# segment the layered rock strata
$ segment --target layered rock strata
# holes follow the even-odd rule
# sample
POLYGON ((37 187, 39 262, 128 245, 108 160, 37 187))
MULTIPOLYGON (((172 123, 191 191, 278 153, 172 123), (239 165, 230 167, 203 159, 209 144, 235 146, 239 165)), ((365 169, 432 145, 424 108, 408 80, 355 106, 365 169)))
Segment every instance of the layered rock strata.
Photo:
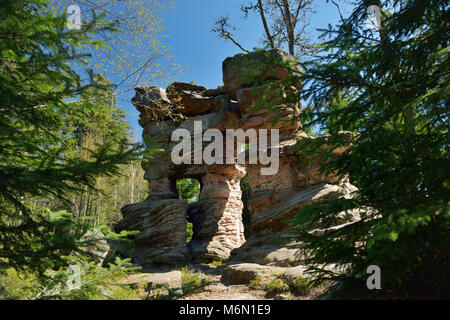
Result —
POLYGON ((301 131, 301 125, 296 117, 300 111, 300 105, 296 94, 301 87, 301 70, 293 57, 280 50, 270 50, 238 55, 223 61, 223 86, 213 89, 189 83, 175 82, 166 89, 159 87, 135 88, 136 94, 132 101, 140 113, 140 124, 143 128, 143 140, 157 139, 165 151, 154 155, 143 163, 146 178, 149 182, 149 195, 146 201, 122 208, 123 220, 116 225, 116 230, 135 230, 140 231, 135 240, 135 256, 148 263, 174 264, 190 259, 196 262, 218 259, 236 261, 284 266, 301 264, 303 260, 300 254, 301 244, 293 240, 291 231, 285 221, 296 213, 298 209, 311 203, 341 197, 348 197, 355 189, 344 179, 332 175, 326 176, 318 173, 319 164, 301 165, 295 152, 298 143, 305 139, 313 139, 301 131), (274 175, 261 175, 261 169, 269 166, 249 161, 238 164, 236 160, 237 149, 233 146, 235 155, 231 162, 225 160, 214 164, 194 163, 195 147, 191 148, 191 153, 182 157, 192 164, 174 164, 170 155, 177 142, 170 141, 174 129, 186 129, 191 135, 191 147, 199 134, 194 125, 200 121, 203 133, 209 129, 217 129, 223 136, 224 148, 227 129, 255 129, 260 139, 260 129, 266 129, 271 138, 270 129, 279 129, 280 143, 269 148, 271 152, 279 152, 279 169, 274 175), (176 181, 184 178, 194 178, 200 182, 201 190, 197 202, 189 205, 183 200, 179 200, 176 188, 176 181), (240 181, 247 174, 252 193, 247 205, 251 215, 252 236, 246 242, 242 220, 243 203, 241 197, 240 181), (193 222, 193 238, 186 244, 186 221, 193 222))

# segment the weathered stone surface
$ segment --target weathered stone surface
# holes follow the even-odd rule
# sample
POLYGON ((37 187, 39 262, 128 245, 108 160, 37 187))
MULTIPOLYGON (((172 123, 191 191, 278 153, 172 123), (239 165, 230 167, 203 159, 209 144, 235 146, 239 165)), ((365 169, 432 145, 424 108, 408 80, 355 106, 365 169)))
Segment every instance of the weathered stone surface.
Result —
POLYGON ((196 223, 192 240, 189 244, 189 248, 192 255, 199 261, 213 259, 222 259, 226 260, 229 256, 231 250, 240 246, 245 242, 244 233, 244 229, 242 221, 242 210, 243 206, 241 198, 241 192, 239 183, 245 172, 242 167, 235 165, 221 166, 218 165, 210 167, 210 172, 202 178, 202 189, 199 198, 199 202, 189 214, 190 220, 196 223))
POLYGON ((318 184, 298 191, 294 191, 282 201, 279 202, 261 211, 257 211, 253 212, 252 221, 252 230, 256 232, 264 229, 268 229, 273 231, 278 230, 283 230, 287 228, 287 226, 284 222, 286 219, 296 214, 299 209, 314 202, 321 202, 338 198, 349 194, 348 193, 347 189, 338 185, 318 184))
MULTIPOLYGON (((141 113, 141 125, 145 142, 157 137, 165 151, 154 154, 143 162, 145 177, 149 182, 149 195, 146 202, 123 207, 123 219, 117 226, 117 230, 138 230, 133 253, 128 254, 140 265, 160 263, 176 264, 189 258, 194 262, 205 262, 217 259, 226 260, 231 256, 232 262, 245 261, 267 266, 297 266, 304 262, 301 252, 301 244, 292 239, 286 239, 291 231, 285 220, 297 213, 299 209, 314 202, 319 202, 342 197, 350 197, 355 188, 348 183, 347 178, 331 174, 326 176, 319 172, 320 158, 315 163, 303 164, 297 153, 300 143, 321 142, 332 145, 334 139, 341 139, 345 142, 330 153, 343 153, 354 137, 349 133, 344 132, 334 136, 310 137, 301 131, 301 124, 297 119, 301 107, 299 102, 291 98, 296 96, 301 85, 299 81, 301 70, 293 57, 278 49, 265 52, 260 51, 246 55, 239 55, 226 59, 223 64, 224 86, 212 89, 190 83, 175 82, 165 90, 159 87, 136 88, 136 97, 132 100, 141 113), (229 146, 226 142, 227 129, 267 129, 271 139, 271 129, 279 129, 280 144, 266 148, 270 153, 279 152, 279 170, 271 175, 262 175, 260 170, 270 165, 249 163, 249 150, 245 151, 247 162, 244 166, 236 165, 237 145, 229 146), (209 129, 217 129, 215 133, 222 134, 224 146, 236 154, 230 163, 224 158, 220 164, 194 163, 194 143, 200 135, 195 129, 195 122, 201 121, 202 133, 209 129), (197 203, 189 205, 180 200, 176 188, 177 179, 194 178, 200 182, 201 188, 197 203), (191 149, 184 157, 184 162, 176 165, 171 158, 171 152, 179 141, 170 141, 174 129, 186 129, 190 134, 191 149), (251 190, 247 205, 250 212, 252 235, 246 242, 242 220, 243 205, 241 198, 240 181, 246 172, 251 190), (187 221, 193 222, 193 239, 186 245, 186 229, 187 221), (189 117, 186 119, 169 119, 170 112, 189 117), (273 122, 275 116, 279 122, 273 122)), ((322 235, 332 229, 359 220, 358 214, 348 216, 338 215, 334 225, 311 224, 311 234, 322 235)), ((210 141, 202 141, 203 151, 210 141)))
POLYGON ((95 228, 96 229, 91 229, 86 232, 80 239, 81 244, 82 248, 81 250, 87 253, 91 257, 95 259, 100 266, 108 259, 112 257, 115 251, 115 248, 109 244, 104 234, 100 230, 95 228))
POLYGON ((134 274, 127 277, 119 281, 120 284, 135 285, 144 286, 144 291, 146 292, 141 293, 141 298, 146 299, 153 299, 167 296, 182 295, 182 288, 181 271, 171 271, 173 272, 159 273, 144 273, 134 274))
POLYGON ((252 88, 242 88, 237 91, 237 104, 242 115, 240 121, 239 127, 244 130, 253 129, 278 129, 281 140, 292 139, 295 134, 301 130, 302 126, 300 121, 296 118, 300 113, 299 103, 291 98, 297 96, 298 90, 293 87, 287 89, 275 81, 271 81, 258 87, 252 88))
POLYGON ((252 280, 258 277, 263 278, 274 278, 282 274, 285 270, 285 268, 278 267, 272 266, 266 266, 250 263, 240 263, 226 266, 223 271, 223 275, 226 280, 232 283, 237 284, 247 284, 252 280))
POLYGON ((319 237, 321 237, 327 234, 327 233, 335 231, 345 227, 358 221, 361 219, 359 210, 352 210, 349 212, 342 212, 336 216, 335 220, 333 224, 329 226, 312 226, 313 228, 307 232, 311 233, 309 234, 319 237))
POLYGON ((191 83, 176 81, 175 82, 171 84, 167 87, 166 91, 171 93, 176 92, 184 91, 201 92, 207 90, 207 88, 203 86, 191 83))
POLYGON ((167 93, 169 98, 172 103, 177 106, 181 113, 187 116, 195 116, 204 114, 210 112, 214 107, 214 96, 205 96, 200 93, 206 90, 205 87, 192 84, 179 82, 175 82, 167 88, 167 93))
MULTIPOLYGON (((228 96, 233 99, 236 99, 236 94, 239 89, 251 86, 256 82, 262 83, 267 80, 278 80, 287 78, 290 75, 301 76, 301 69, 293 57, 287 53, 279 49, 275 49, 268 51, 260 51, 247 54, 239 54, 226 59, 223 63, 223 81, 228 96)), ((296 84, 300 87, 301 83, 296 84)))
POLYGON ((176 127, 173 121, 168 120, 166 121, 160 121, 156 122, 156 121, 149 122, 148 121, 144 127, 143 134, 144 136, 159 137, 165 136, 169 137, 176 128, 176 127))
POLYGON ((178 200, 169 199, 165 200, 151 200, 140 203, 129 205, 122 209, 123 219, 116 226, 116 231, 127 230, 131 230, 140 232, 135 239, 137 250, 136 257, 137 255, 139 260, 157 264, 165 263, 172 264, 187 260, 186 237, 186 225, 187 203, 183 200, 178 200))
POLYGON ((291 95, 295 96, 298 92, 298 89, 294 87, 290 87, 286 88, 283 84, 278 81, 269 81, 262 85, 255 87, 246 87, 238 90, 236 94, 236 100, 241 112, 244 113, 257 109, 271 107, 275 105, 282 105, 288 102, 294 102, 291 97, 287 97, 291 95))
POLYGON ((173 110, 171 101, 167 98, 166 90, 161 87, 157 86, 151 86, 149 87, 136 87, 135 90, 136 94, 134 98, 131 99, 131 101, 136 108, 140 113, 140 124, 145 125, 147 121, 153 121, 163 119, 167 117, 173 110))
POLYGON ((221 121, 220 114, 217 112, 213 113, 211 113, 203 115, 194 116, 189 118, 181 123, 178 127, 179 128, 188 130, 193 137, 194 134, 194 124, 195 122, 199 123, 201 120, 202 133, 209 129, 218 128, 220 127, 221 121))
POLYGON ((301 249, 301 243, 297 242, 291 234, 275 233, 270 233, 266 234, 259 234, 253 235, 240 247, 233 250, 230 257, 230 263, 236 263, 241 261, 263 265, 268 265, 284 267, 300 265, 304 263, 304 258, 301 249))
POLYGON ((239 128, 241 113, 238 106, 236 102, 231 100, 225 95, 222 95, 215 97, 214 102, 217 110, 219 110, 222 127, 221 129, 234 129, 239 128))
POLYGON ((214 89, 208 89, 204 91, 202 91, 202 95, 210 97, 215 97, 223 95, 227 94, 226 93, 225 87, 222 85, 214 89))
POLYGON ((289 268, 285 271, 283 272, 282 277, 285 282, 289 285, 293 285, 295 284, 295 280, 301 277, 307 279, 311 277, 306 273, 305 272, 307 269, 307 267, 303 265, 299 265, 299 266, 289 268))

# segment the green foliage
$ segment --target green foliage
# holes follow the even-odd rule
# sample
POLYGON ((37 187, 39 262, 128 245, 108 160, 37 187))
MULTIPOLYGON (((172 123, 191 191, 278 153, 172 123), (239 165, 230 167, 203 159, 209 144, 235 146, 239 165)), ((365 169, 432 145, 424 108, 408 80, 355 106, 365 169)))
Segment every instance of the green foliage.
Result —
POLYGON ((241 179, 240 184, 240 186, 242 194, 242 200, 243 204, 242 217, 244 228, 244 235, 246 239, 251 236, 251 214, 248 208, 248 201, 250 197, 251 193, 251 187, 249 183, 248 182, 248 178, 247 174, 241 179))
POLYGON ((108 141, 94 149, 87 150, 89 158, 72 157, 74 137, 68 130, 68 123, 77 117, 83 118, 97 114, 98 102, 84 103, 77 100, 91 94, 93 90, 108 90, 108 86, 83 65, 85 55, 78 53, 88 46, 100 45, 93 37, 99 32, 109 32, 114 30, 113 24, 101 23, 101 17, 94 16, 91 21, 86 21, 80 30, 66 30, 66 17, 49 10, 49 2, 44 0, 5 1, 0 8, 0 14, 3 18, 0 22, 0 95, 2 99, 0 106, 0 177, 0 233, 1 237, 0 268, 8 267, 34 269, 42 274, 47 269, 64 265, 60 252, 75 249, 75 242, 60 232, 71 227, 69 219, 48 220, 48 215, 32 211, 22 199, 26 198, 51 196, 69 204, 69 195, 84 188, 95 188, 95 180, 97 176, 118 174, 120 165, 137 158, 140 145, 131 145, 125 137, 114 136, 114 144, 108 141), (86 81, 82 76, 89 76, 86 81))
POLYGON ((284 283, 281 279, 277 278, 275 278, 271 280, 264 285, 264 289, 269 295, 274 296, 281 293, 289 291, 289 289, 288 285, 284 283))
POLYGON ((188 267, 185 267, 181 269, 182 275, 182 285, 183 295, 186 295, 197 292, 209 284, 209 282, 206 278, 204 274, 200 272, 191 273, 191 272, 188 267))
POLYGON ((187 179, 183 179, 177 180, 176 186, 179 197, 181 199, 187 200, 189 204, 190 203, 198 201, 198 198, 200 190, 200 184, 197 179, 185 178, 187 179))
POLYGON ((40 283, 30 275, 25 273, 21 273, 16 270, 12 268, 10 268, 0 273, 0 299, 16 300, 29 298, 33 296, 33 289, 40 283))
POLYGON ((250 280, 248 284, 247 285, 249 289, 254 290, 259 290, 263 288, 262 279, 262 278, 258 276, 251 280, 250 280))
POLYGON ((208 266, 215 268, 219 267, 223 265, 223 261, 221 260, 215 260, 211 261, 208 265, 208 266))
MULTIPOLYGON (((46 210, 46 221, 50 221, 54 226, 58 226, 53 233, 46 235, 51 238, 56 247, 70 248, 74 247, 73 252, 67 249, 58 251, 60 258, 64 263, 58 264, 52 254, 43 255, 40 260, 53 268, 46 269, 44 274, 36 273, 34 268, 23 267, 6 269, 0 275, 0 293, 2 297, 10 299, 97 299, 111 299, 111 295, 118 295, 133 294, 132 290, 123 286, 119 290, 116 280, 140 269, 132 266, 129 259, 122 260, 117 257, 105 267, 99 264, 93 249, 104 250, 99 242, 107 240, 124 241, 135 232, 122 232, 118 234, 112 232, 105 226, 93 230, 87 223, 75 223, 70 214, 64 211, 54 212, 46 210), (87 231, 93 236, 86 237, 87 231)), ((35 246, 40 245, 34 240, 30 245, 35 246)))
POLYGON ((110 78, 121 79, 113 93, 119 95, 132 89, 137 86, 146 86, 155 81, 165 81, 179 72, 181 68, 175 61, 170 49, 161 43, 165 29, 162 23, 162 16, 168 9, 172 8, 173 0, 103 0, 74 2, 70 0, 51 0, 52 8, 59 12, 64 11, 69 5, 74 4, 79 5, 82 16, 82 22, 92 19, 96 16, 102 16, 102 24, 114 23, 115 32, 106 32, 96 35, 95 39, 102 39, 102 45, 96 45, 91 52, 90 62, 94 69, 110 78))
POLYGON ((306 296, 310 294, 313 287, 310 281, 301 276, 297 276, 292 282, 289 286, 290 292, 297 296, 306 296))
POLYGON ((135 288, 135 289, 124 286, 119 286, 117 287, 112 289, 108 297, 112 300, 128 300, 126 301, 133 300, 141 300, 139 296, 139 288, 135 288))
POLYGON ((50 272, 49 276, 46 283, 44 283, 45 287, 41 288, 39 293, 35 298, 43 299, 74 300, 92 300, 113 299, 114 297, 128 295, 134 296, 134 290, 128 290, 124 287, 117 287, 117 280, 124 277, 129 273, 137 271, 137 268, 131 268, 130 258, 122 260, 117 257, 113 263, 109 263, 107 267, 99 266, 96 262, 73 258, 70 259, 72 264, 67 268, 60 268, 59 270, 50 272), (79 270, 80 274, 79 283, 77 283, 76 277, 79 270))
POLYGON ((193 232, 193 224, 191 222, 187 222, 186 234, 187 238, 186 236, 186 242, 190 242, 192 240, 193 232))
MULTIPOLYGON (((189 203, 197 202, 199 197, 200 189, 200 184, 198 180, 189 178, 183 179, 177 180, 176 184, 176 188, 180 199, 187 200, 188 204, 189 203)), ((186 235, 187 235, 186 242, 190 242, 192 240, 193 232, 193 225, 191 222, 187 222, 187 226, 186 235)))
POLYGON ((414 298, 449 296, 449 267, 450 196, 449 171, 449 53, 448 40, 449 26, 447 1, 409 1, 391 0, 383 2, 382 26, 378 29, 366 29, 367 9, 372 1, 359 1, 352 14, 336 27, 325 31, 323 38, 328 37, 318 58, 305 65, 305 84, 302 97, 309 100, 311 106, 300 115, 310 118, 307 126, 317 125, 334 136, 343 129, 357 133, 346 139, 316 139, 299 150, 302 157, 310 161, 317 160, 307 155, 318 155, 322 160, 322 172, 349 175, 350 182, 360 189, 353 199, 340 199, 310 207, 300 211, 295 222, 299 228, 310 268, 319 283, 328 280, 338 281, 339 285, 331 287, 341 297, 381 297, 414 298), (359 207, 365 211, 361 221, 349 225, 320 237, 313 236, 307 232, 308 224, 319 222, 331 226, 337 213, 359 207), (377 265, 381 268, 382 290, 369 291, 365 286, 366 270, 369 265, 377 265), (332 263, 349 266, 348 273, 338 273, 317 269, 313 266, 332 263), (332 154, 332 150, 351 145, 343 154, 332 154))

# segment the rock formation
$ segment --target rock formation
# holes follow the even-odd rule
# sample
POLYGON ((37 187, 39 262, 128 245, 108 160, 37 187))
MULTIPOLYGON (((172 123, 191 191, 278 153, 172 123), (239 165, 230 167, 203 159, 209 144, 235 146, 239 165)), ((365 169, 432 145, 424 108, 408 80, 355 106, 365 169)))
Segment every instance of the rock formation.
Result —
MULTIPOLYGON (((143 264, 150 263, 173 264, 190 260, 197 262, 217 259, 277 266, 293 266, 302 264, 303 260, 300 254, 301 243, 296 242, 285 220, 295 214, 300 208, 312 203, 340 197, 348 197, 355 188, 346 181, 335 176, 326 176, 318 173, 319 164, 311 165, 302 165, 295 152, 297 144, 303 139, 313 139, 301 131, 301 124, 294 118, 300 111, 300 103, 288 99, 302 87, 299 78, 301 71, 293 57, 280 50, 272 50, 237 55, 223 61, 223 76, 224 86, 214 89, 187 83, 175 82, 166 89, 159 87, 135 88, 136 96, 132 101, 140 112, 140 123, 144 129, 143 138, 159 138, 166 152, 158 153, 143 163, 146 178, 149 182, 149 197, 142 203, 132 204, 122 208, 123 220, 118 223, 116 230, 137 230, 141 233, 136 237, 133 257, 143 264), (231 164, 185 164, 175 165, 171 160, 170 154, 176 143, 171 141, 171 133, 178 128, 183 128, 194 134, 194 121, 201 121, 203 132, 208 129, 218 129, 223 135, 227 129, 279 129, 280 144, 272 147, 279 150, 279 172, 273 175, 261 175, 261 169, 266 165, 251 163, 239 164, 235 161, 231 164), (176 180, 185 178, 196 178, 201 186, 198 202, 189 205, 183 200, 179 200, 176 189, 176 180), (246 242, 242 220, 243 203, 241 197, 240 181, 246 173, 251 187, 251 194, 247 204, 251 215, 251 227, 252 235, 246 242), (188 220, 193 223, 193 240, 186 244, 186 225, 188 220), (272 116, 275 112, 279 121, 274 123, 272 116), (177 119, 174 115, 181 115, 188 118, 177 119)), ((316 232, 321 232, 320 226, 312 226, 316 232)), ((342 218, 339 223, 347 223, 349 218, 342 218)), ((356 213, 350 219, 359 219, 356 213)))

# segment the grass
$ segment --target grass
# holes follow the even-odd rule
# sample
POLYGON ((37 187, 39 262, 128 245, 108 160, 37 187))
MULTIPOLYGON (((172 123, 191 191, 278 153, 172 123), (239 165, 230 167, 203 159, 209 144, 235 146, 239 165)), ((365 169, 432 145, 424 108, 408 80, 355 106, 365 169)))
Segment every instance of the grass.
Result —
POLYGON ((0 299, 12 299, 16 300, 29 299, 34 296, 36 292, 35 288, 38 287, 38 282, 34 278, 29 276, 25 273, 18 272, 12 268, 10 268, 0 273, 0 299))
POLYGON ((221 260, 214 260, 207 265, 214 268, 215 268, 219 267, 223 265, 223 261, 221 260))
POLYGON ((250 281, 247 285, 249 289, 254 290, 258 290, 262 289, 262 278, 260 277, 255 277, 254 279, 250 280, 250 281))
POLYGON ((301 276, 296 277, 293 282, 290 286, 290 291, 294 294, 298 296, 306 296, 310 294, 313 287, 312 285, 308 280, 301 276))
POLYGON ((248 288, 252 290, 262 290, 266 292, 268 296, 274 296, 281 293, 286 293, 288 292, 296 296, 306 296, 312 293, 313 286, 308 280, 301 276, 299 276, 292 281, 292 282, 288 284, 279 276, 272 279, 266 279, 259 277, 252 279, 247 285, 248 288))
POLYGON ((181 269, 182 275, 182 283, 183 295, 186 295, 197 292, 204 287, 209 284, 209 282, 206 278, 204 274, 200 272, 191 273, 188 267, 185 267, 181 269))
POLYGON ((141 300, 140 295, 139 297, 140 288, 136 288, 134 289, 130 287, 119 286, 111 291, 109 298, 113 300, 141 300))
POLYGON ((265 292, 266 291, 268 295, 272 296, 289 291, 289 286, 282 281, 282 280, 278 278, 274 278, 265 284, 263 288, 265 292))

